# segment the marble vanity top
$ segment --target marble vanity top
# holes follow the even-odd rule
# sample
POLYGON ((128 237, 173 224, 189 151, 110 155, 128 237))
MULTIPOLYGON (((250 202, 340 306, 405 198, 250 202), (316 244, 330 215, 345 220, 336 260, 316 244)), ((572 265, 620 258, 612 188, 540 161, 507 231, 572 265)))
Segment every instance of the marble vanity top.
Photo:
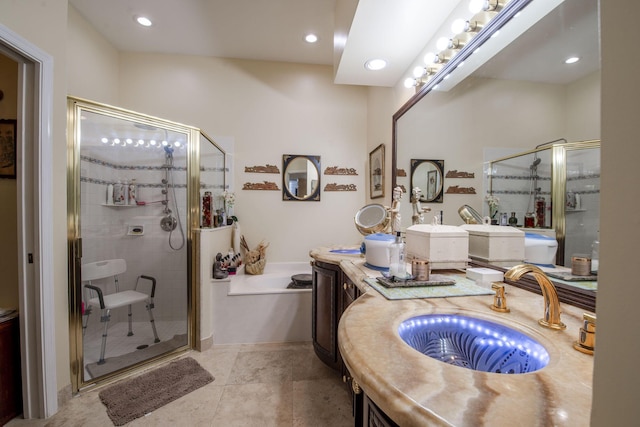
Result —
POLYGON ((581 326, 584 310, 561 303, 562 320, 567 326, 566 330, 556 331, 540 326, 537 321, 543 314, 542 296, 505 284, 509 313, 497 313, 489 308, 493 301, 493 295, 401 300, 389 301, 364 281, 369 277, 377 277, 380 273, 364 267, 364 259, 357 255, 342 255, 331 253, 326 247, 310 251, 310 256, 318 261, 338 264, 363 293, 344 313, 339 324, 338 339, 341 355, 352 376, 369 397, 400 426, 490 426, 519 424, 525 426, 588 426, 590 418, 592 390, 593 357, 576 351, 573 347, 581 326), (550 354, 550 362, 545 368, 531 373, 515 375, 488 373, 452 366, 428 357, 411 348, 400 339, 397 330, 400 323, 410 317, 430 313, 463 314, 500 323, 524 333, 540 342, 550 354))

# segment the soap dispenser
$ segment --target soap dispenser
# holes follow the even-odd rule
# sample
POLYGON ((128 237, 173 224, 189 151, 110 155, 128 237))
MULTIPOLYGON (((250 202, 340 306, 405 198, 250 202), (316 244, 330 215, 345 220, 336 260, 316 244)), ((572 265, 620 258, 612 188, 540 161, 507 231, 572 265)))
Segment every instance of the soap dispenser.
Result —
POLYGON ((405 259, 405 246, 401 236, 401 232, 399 230, 396 234, 396 238, 395 242, 390 245, 389 250, 390 257, 389 270, 389 275, 392 279, 396 279, 405 280, 407 277, 405 259))

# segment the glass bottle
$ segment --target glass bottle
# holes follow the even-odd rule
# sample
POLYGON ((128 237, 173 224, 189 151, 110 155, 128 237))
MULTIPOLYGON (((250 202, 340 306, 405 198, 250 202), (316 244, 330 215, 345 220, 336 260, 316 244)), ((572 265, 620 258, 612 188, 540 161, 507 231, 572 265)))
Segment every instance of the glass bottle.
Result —
POLYGON ((511 215, 508 221, 509 225, 514 227, 517 226, 518 220, 515 212, 511 212, 511 215))
POLYGON ((389 269, 389 273, 390 277, 403 280, 407 277, 405 261, 405 246, 401 236, 401 232, 398 231, 396 234, 396 240, 390 245, 389 250, 390 258, 389 269))
POLYGON ((535 217, 533 213, 531 212, 527 212, 525 216, 524 225, 525 228, 534 228, 535 224, 535 217))

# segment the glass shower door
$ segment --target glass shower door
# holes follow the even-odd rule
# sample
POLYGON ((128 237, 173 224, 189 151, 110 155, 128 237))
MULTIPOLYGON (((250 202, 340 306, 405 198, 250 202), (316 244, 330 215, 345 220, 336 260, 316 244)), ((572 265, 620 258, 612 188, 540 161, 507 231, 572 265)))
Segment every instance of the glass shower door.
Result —
POLYGON ((69 181, 74 190, 70 197, 71 247, 75 280, 73 284, 72 299, 75 309, 75 344, 76 359, 83 368, 77 374, 77 388, 183 348, 189 346, 191 293, 190 254, 189 169, 191 148, 194 129, 167 121, 91 103, 69 99, 70 132, 74 128, 72 170, 69 181))

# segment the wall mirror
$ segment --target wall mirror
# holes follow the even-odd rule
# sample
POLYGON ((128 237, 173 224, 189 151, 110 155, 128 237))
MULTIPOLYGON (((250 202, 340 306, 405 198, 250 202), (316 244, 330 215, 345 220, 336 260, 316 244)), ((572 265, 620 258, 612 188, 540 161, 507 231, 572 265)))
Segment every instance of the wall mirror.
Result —
POLYGON ((433 160, 411 159, 411 189, 420 188, 420 202, 443 203, 443 186, 444 160, 433 160))
POLYGON ((284 154, 283 159, 283 200, 290 201, 320 201, 320 173, 321 169, 320 160, 320 156, 308 155, 298 155, 284 154))
MULTIPOLYGON (((498 28, 486 26, 476 36, 483 41, 480 52, 490 43, 506 36, 511 37, 502 49, 470 72, 466 71, 473 64, 478 44, 467 44, 393 116, 392 155, 392 189, 399 185, 409 187, 409 177, 398 176, 398 169, 409 170, 411 158, 440 158, 446 160, 449 168, 475 173, 475 178, 462 181, 456 180, 455 184, 483 189, 476 194, 444 198, 442 207, 445 224, 460 221, 457 209, 464 204, 474 207, 484 216, 490 213, 485 199, 487 184, 485 180, 486 162, 513 154, 535 149, 538 144, 562 138, 571 141, 600 140, 599 118, 600 100, 600 72, 598 0, 512 0, 500 11, 509 13, 509 19, 503 21, 499 37, 490 37, 498 28), (515 31, 509 30, 520 25, 529 13, 539 17, 526 28, 515 31), (570 55, 581 59, 574 64, 564 64, 570 55), (458 72, 467 73, 452 86, 458 72), (547 8, 542 13, 538 8, 547 8)), ((569 296, 577 288, 570 283, 558 284, 561 299, 574 303, 569 296)), ((595 307, 595 292, 580 295, 581 302, 576 304, 591 310, 595 307)), ((410 226, 411 204, 404 203, 401 209, 402 227, 410 226)), ((552 167, 543 160, 538 170, 552 167)), ((567 230, 567 239, 571 238, 571 230, 567 230)))

